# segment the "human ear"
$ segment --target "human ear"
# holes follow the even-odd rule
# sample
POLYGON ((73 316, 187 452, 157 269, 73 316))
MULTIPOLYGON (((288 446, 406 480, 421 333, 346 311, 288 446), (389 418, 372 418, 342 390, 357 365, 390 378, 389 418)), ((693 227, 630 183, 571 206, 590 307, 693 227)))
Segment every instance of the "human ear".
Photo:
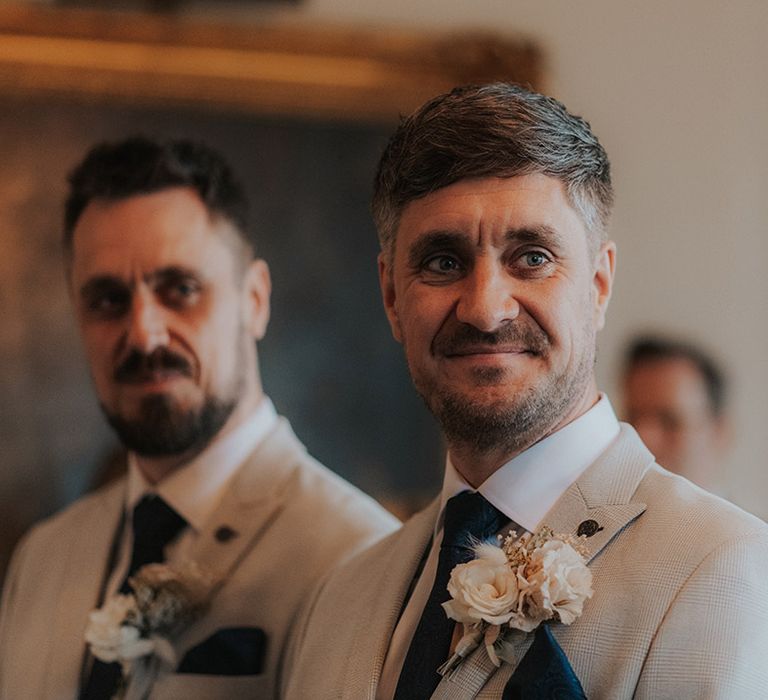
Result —
POLYGON ((386 253, 383 252, 378 255, 378 268, 380 285, 384 307, 391 329, 393 336, 398 342, 402 342, 402 333, 396 307, 396 295, 394 282, 392 272, 392 263, 386 253))
POLYGON ((267 263, 261 259, 255 259, 249 265, 244 277, 243 292, 245 296, 244 310, 245 318, 245 324, 251 334, 257 341, 262 339, 265 335, 270 315, 271 278, 267 263))
POLYGON ((597 253, 594 261, 592 282, 594 290, 595 318, 595 326, 598 331, 604 327, 606 314, 612 291, 616 260, 616 246, 613 241, 604 242, 597 253))

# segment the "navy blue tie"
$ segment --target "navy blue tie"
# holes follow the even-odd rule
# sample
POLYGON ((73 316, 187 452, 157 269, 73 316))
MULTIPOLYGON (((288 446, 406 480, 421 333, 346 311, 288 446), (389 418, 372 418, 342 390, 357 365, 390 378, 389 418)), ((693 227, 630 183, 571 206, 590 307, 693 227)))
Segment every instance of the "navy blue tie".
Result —
MULTIPOLYGON (((155 495, 146 495, 134 508, 132 521, 133 529, 133 548, 128 572, 119 589, 120 594, 130 592, 129 579, 145 564, 164 562, 164 548, 180 532, 187 522, 161 498, 155 495)), ((109 700, 117 689, 121 673, 119 663, 106 663, 94 658, 90 676, 80 692, 80 700, 109 700)))
POLYGON ((488 539, 498 532, 510 520, 478 493, 466 491, 448 500, 446 505, 443 536, 434 583, 405 659, 393 700, 427 700, 433 693, 441 678, 436 669, 448 658, 455 622, 448 618, 441 604, 451 598, 446 589, 452 569, 457 565, 469 561, 474 557, 473 542, 488 539))

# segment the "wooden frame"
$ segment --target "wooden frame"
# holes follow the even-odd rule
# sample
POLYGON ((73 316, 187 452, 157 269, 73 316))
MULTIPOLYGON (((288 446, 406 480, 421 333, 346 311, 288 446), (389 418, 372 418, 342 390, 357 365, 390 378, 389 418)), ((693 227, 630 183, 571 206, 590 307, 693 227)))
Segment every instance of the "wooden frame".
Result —
POLYGON ((479 33, 443 33, 270 23, 250 26, 217 24, 180 16, 0 5, 0 94, 27 94, 156 105, 189 106, 264 114, 360 120, 389 121, 455 84, 505 79, 541 87, 541 56, 530 41, 479 33))

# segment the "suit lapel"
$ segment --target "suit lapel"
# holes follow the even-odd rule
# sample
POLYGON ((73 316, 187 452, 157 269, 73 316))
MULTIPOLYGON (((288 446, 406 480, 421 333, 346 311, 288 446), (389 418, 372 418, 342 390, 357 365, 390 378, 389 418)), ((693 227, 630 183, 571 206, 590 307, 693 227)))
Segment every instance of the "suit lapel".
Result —
POLYGON ((223 582, 260 537, 283 508, 299 463, 305 450, 285 420, 280 418, 276 427, 257 447, 234 476, 232 483, 201 533, 181 556, 192 560, 219 585, 223 582))
MULTIPOLYGON (((62 688, 77 688, 85 652, 84 633, 89 614, 99 603, 100 594, 108 572, 108 563, 122 516, 126 482, 122 480, 95 497, 92 507, 80 520, 81 530, 72 533, 71 546, 65 551, 66 560, 59 570, 60 582, 59 593, 50 623, 52 629, 56 629, 56 642, 52 647, 46 672, 47 697, 59 696, 62 688), (92 523, 99 523, 95 529, 92 523)), ((35 615, 43 615, 43 611, 36 611, 35 615)))
MULTIPOLYGON (((632 500, 637 487, 654 459, 630 426, 622 424, 619 436, 600 458, 584 472, 575 483, 571 485, 546 516, 542 524, 550 527, 556 533, 574 534, 587 533, 586 545, 589 551, 588 564, 602 551, 620 531, 645 511, 646 504, 632 500)), ((472 697, 493 677, 492 684, 500 690, 514 671, 515 664, 503 664, 498 674, 489 660, 482 644, 470 657, 440 683, 432 698, 443 700, 472 697), (469 694, 470 687, 475 694, 469 694)), ((533 635, 513 632, 518 663, 529 645, 533 635)))
POLYGON ((566 492, 542 521, 557 533, 586 534, 586 545, 589 551, 588 563, 610 542, 619 531, 645 511, 647 505, 633 500, 633 496, 642 478, 654 459, 630 427, 623 424, 618 438, 613 444, 566 492))
POLYGON ((374 699, 393 633, 407 600, 416 572, 419 568, 432 536, 439 508, 439 498, 428 507, 414 516, 393 536, 394 542, 385 550, 388 554, 376 560, 367 573, 367 585, 361 588, 362 595, 356 606, 359 616, 366 623, 356 625, 356 632, 350 649, 352 653, 343 685, 343 700, 374 699))

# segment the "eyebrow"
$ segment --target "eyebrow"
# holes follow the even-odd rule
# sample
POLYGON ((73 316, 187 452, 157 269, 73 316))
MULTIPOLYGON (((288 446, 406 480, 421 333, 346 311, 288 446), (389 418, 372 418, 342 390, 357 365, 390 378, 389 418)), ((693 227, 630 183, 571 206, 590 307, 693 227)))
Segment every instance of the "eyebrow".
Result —
POLYGON ((544 224, 534 226, 529 226, 511 229, 505 234, 505 239, 509 242, 517 242, 527 244, 534 244, 557 248, 563 246, 563 238, 562 234, 552 227, 544 224))
POLYGON ((144 277, 146 281, 157 281, 161 282, 171 280, 175 280, 183 278, 189 278, 199 280, 203 279, 201 272, 187 267, 176 265, 161 268, 144 277))
POLYGON ((103 292, 117 288, 126 288, 127 286, 123 280, 115 276, 107 275, 102 275, 89 279, 80 289, 80 299, 88 299, 98 295, 103 292))
MULTIPOLYGON (((131 288, 133 283, 115 275, 104 274, 96 276, 88 280, 80 289, 80 298, 88 298, 107 290, 113 289, 117 287, 124 288, 131 288)), ((155 270, 143 277, 146 282, 162 282, 182 278, 190 278, 201 280, 201 275, 196 271, 187 267, 176 265, 172 265, 155 270)))

